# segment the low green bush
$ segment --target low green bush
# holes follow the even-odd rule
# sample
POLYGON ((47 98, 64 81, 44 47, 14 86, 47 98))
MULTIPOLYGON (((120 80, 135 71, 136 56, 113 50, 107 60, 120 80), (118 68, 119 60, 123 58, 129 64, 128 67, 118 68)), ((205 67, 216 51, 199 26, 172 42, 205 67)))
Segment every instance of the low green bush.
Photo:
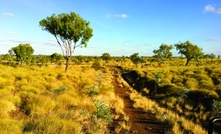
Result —
POLYGON ((90 96, 97 95, 100 93, 99 88, 98 90, 98 86, 93 86, 89 87, 86 91, 86 94, 90 96))

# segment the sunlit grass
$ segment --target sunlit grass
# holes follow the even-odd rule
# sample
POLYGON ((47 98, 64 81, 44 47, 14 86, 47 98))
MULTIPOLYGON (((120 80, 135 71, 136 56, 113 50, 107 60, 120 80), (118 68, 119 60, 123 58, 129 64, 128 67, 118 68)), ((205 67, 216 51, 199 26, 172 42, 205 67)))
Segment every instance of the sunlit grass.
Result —
POLYGON ((49 133, 53 134, 60 133, 77 133, 77 134, 90 132, 95 133, 103 133, 107 128, 107 122, 101 119, 97 119, 98 122, 91 120, 96 109, 93 102, 99 100, 103 100, 107 103, 109 107, 115 111, 115 115, 120 115, 124 114, 123 109, 124 105, 122 100, 114 94, 113 86, 111 84, 111 74, 107 70, 103 73, 100 84, 99 84, 98 77, 101 71, 97 71, 91 68, 84 68, 82 73, 82 66, 71 66, 68 73, 64 73, 63 67, 54 66, 42 67, 33 66, 29 67, 24 66, 22 67, 18 66, 14 68, 9 66, 0 65, 0 95, 1 99, 0 102, 1 106, 0 111, 0 116, 2 120, 7 121, 4 123, 0 122, 1 127, 6 125, 5 129, 1 129, 0 133, 12 133, 16 130, 16 133, 49 133), (89 96, 84 92, 89 87, 99 85, 100 94, 89 96), (11 126, 7 124, 18 122, 18 125, 11 126), (93 130, 90 128, 93 127, 93 130))

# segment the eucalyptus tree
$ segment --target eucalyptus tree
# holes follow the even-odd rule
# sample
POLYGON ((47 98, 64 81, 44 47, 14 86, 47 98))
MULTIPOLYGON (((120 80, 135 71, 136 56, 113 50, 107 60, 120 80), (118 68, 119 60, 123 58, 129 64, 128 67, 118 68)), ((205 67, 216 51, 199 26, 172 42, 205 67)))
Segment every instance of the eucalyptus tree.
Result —
POLYGON ((157 61, 159 66, 167 59, 171 59, 172 58, 172 54, 171 49, 172 51, 173 47, 172 45, 162 44, 161 45, 159 48, 159 49, 152 50, 154 51, 152 52, 156 55, 153 56, 156 61, 157 61))
POLYGON ((10 48, 12 49, 8 51, 10 52, 8 53, 11 53, 11 55, 15 54, 17 59, 18 59, 21 65, 24 65, 22 64, 28 61, 26 60, 30 60, 31 57, 34 52, 34 49, 29 45, 31 44, 19 44, 18 46, 10 48))
POLYGON ((137 68, 137 64, 140 63, 140 58, 139 53, 135 53, 131 55, 130 57, 131 61, 136 65, 137 68))
POLYGON ((185 56, 187 60, 185 65, 187 66, 190 60, 194 59, 197 63, 202 56, 203 58, 204 53, 202 52, 202 48, 200 48, 196 45, 193 44, 189 41, 185 41, 187 42, 180 43, 182 42, 175 44, 176 49, 179 51, 178 53, 185 56))
POLYGON ((111 59, 111 55, 108 53, 103 53, 101 57, 100 58, 106 61, 106 63, 111 59))
POLYGON ((66 72, 67 72, 69 64, 69 62, 75 49, 78 47, 86 47, 89 40, 93 35, 93 33, 92 35, 93 30, 89 25, 91 24, 90 23, 82 18, 77 14, 74 12, 70 12, 70 14, 62 13, 57 15, 53 14, 51 15, 53 16, 49 16, 45 19, 42 19, 39 23, 42 28, 42 30, 46 31, 52 34, 56 39, 62 51, 62 53, 66 61, 65 73, 66 72))

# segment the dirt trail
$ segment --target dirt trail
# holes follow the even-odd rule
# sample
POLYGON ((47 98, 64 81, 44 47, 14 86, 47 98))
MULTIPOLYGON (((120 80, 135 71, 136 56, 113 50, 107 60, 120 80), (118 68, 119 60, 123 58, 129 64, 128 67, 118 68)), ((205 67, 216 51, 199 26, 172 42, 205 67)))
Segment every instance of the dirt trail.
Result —
POLYGON ((114 87, 116 95, 117 95, 124 100, 124 106, 125 104, 124 111, 126 115, 129 116, 129 123, 131 127, 131 131, 130 132, 122 131, 119 133, 124 134, 128 134, 126 133, 135 134, 164 134, 165 132, 170 130, 172 128, 167 124, 163 123, 157 120, 155 114, 147 113, 145 112, 141 109, 137 109, 133 108, 133 101, 130 100, 129 95, 131 93, 130 89, 124 86, 119 86, 122 85, 118 80, 119 74, 121 70, 115 68, 115 71, 113 71, 113 76, 112 83, 114 87))

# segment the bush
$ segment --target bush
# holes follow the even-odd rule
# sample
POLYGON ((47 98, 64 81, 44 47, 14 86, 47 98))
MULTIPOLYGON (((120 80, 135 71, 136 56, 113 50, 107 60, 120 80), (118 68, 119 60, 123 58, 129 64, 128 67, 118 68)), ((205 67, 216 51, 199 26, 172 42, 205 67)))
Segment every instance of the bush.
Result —
POLYGON ((97 95, 100 93, 99 88, 98 90, 98 86, 93 86, 91 87, 86 90, 86 94, 90 96, 97 95))
POLYGON ((99 101, 95 101, 94 104, 96 106, 96 110, 93 114, 98 118, 100 118, 108 122, 112 122, 111 114, 111 110, 110 109, 103 100, 97 100, 99 101))
POLYGON ((95 70, 99 70, 101 67, 100 62, 97 60, 95 60, 92 65, 91 67, 95 69, 95 70))
POLYGON ((59 87, 53 90, 54 94, 59 95, 59 94, 63 94, 63 93, 67 92, 68 88, 63 86, 62 86, 60 87, 59 87))

